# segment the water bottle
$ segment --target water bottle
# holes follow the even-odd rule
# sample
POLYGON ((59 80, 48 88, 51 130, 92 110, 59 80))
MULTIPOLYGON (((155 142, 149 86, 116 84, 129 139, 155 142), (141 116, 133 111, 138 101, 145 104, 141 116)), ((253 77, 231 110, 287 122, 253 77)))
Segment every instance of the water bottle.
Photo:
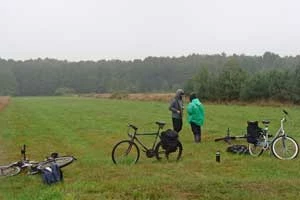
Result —
POLYGON ((216 162, 220 162, 220 151, 217 151, 216 154, 216 162))

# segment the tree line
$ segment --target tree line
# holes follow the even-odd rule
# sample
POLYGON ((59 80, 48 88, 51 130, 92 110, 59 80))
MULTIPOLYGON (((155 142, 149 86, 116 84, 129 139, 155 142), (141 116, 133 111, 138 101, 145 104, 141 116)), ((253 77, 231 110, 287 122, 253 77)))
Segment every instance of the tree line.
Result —
POLYGON ((241 100, 245 101, 262 100, 269 100, 290 101, 296 103, 300 103, 300 56, 292 56, 282 57, 271 52, 266 52, 261 56, 234 55, 228 56, 225 53, 213 55, 205 55, 193 54, 188 56, 176 57, 148 57, 142 60, 138 59, 130 61, 112 60, 86 61, 72 62, 46 58, 47 59, 40 59, 20 61, 0 59, 0 95, 23 96, 45 96, 61 94, 67 91, 77 93, 105 93, 126 92, 130 93, 145 92, 173 92, 178 88, 183 88, 188 92, 195 91, 202 100, 217 100, 222 101, 241 100))

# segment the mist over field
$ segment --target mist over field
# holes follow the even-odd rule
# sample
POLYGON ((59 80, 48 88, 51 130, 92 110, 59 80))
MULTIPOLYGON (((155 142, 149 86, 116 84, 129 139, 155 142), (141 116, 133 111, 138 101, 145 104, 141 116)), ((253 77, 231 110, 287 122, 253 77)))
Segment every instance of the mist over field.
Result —
MULTIPOLYGON (((262 120, 270 121, 268 129, 270 134, 274 136, 280 125, 284 110, 290 114, 284 124, 285 133, 300 143, 300 1, 295 0, 190 0, 186 1, 178 0, 53 0, 49 1, 33 0, 2 0, 0 10, 0 200, 185 200, 291 200, 300 199, 299 156, 292 160, 278 160, 269 149, 256 158, 244 152, 230 153, 227 148, 239 145, 249 150, 245 137, 248 121, 257 121, 260 128, 264 127, 262 120), (114 165, 112 153, 115 145, 124 140, 129 144, 129 124, 134 125, 139 133, 158 131, 157 121, 166 122, 163 131, 173 128, 169 104, 178 89, 184 89, 183 103, 185 107, 183 115, 183 128, 178 137, 183 147, 182 156, 177 162, 156 159, 161 135, 154 141, 153 135, 139 136, 143 144, 150 148, 146 152, 138 141, 136 147, 140 149, 140 157, 136 164, 114 165), (41 175, 29 175, 30 169, 24 168, 19 175, 6 177, 1 175, 9 171, 7 166, 22 159, 21 148, 25 145, 28 160, 43 161, 53 153, 76 156, 76 161, 62 169, 64 180, 50 186, 43 183, 41 175), (186 111, 193 91, 205 107, 205 120, 202 128, 201 143, 196 145, 186 111), (236 139, 215 142, 216 138, 224 137, 229 135, 236 139), (216 162, 216 153, 220 153, 220 162, 216 162)), ((130 153, 131 145, 120 153, 121 157, 130 153)), ((293 143, 296 150, 297 144, 293 143)))

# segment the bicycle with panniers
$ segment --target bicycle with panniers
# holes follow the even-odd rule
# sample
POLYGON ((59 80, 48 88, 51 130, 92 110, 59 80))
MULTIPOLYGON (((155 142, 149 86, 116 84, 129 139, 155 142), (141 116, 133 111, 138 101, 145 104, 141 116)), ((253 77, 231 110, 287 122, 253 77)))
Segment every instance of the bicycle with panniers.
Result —
POLYGON ((255 156, 259 156, 265 151, 271 149, 272 154, 277 158, 283 160, 289 160, 293 159, 297 157, 299 152, 299 146, 296 140, 287 134, 284 128, 284 124, 287 120, 288 116, 288 112, 285 110, 283 110, 283 116, 280 121, 280 126, 276 133, 275 132, 274 138, 269 132, 269 128, 270 120, 263 120, 262 123, 265 126, 261 129, 258 125, 258 121, 248 121, 247 132, 247 137, 248 147, 250 155, 255 156))
POLYGON ((138 128, 135 125, 131 124, 128 125, 128 133, 129 139, 123 140, 119 142, 113 147, 112 154, 112 161, 116 164, 133 164, 137 163, 140 157, 140 147, 144 153, 145 152, 147 158, 155 157, 157 160, 162 161, 165 159, 167 161, 178 161, 181 157, 183 148, 181 143, 178 139, 178 134, 174 131, 169 129, 165 131, 161 131, 165 125, 165 122, 159 121, 155 122, 158 127, 157 131, 147 132, 138 132, 138 128), (154 141, 150 147, 144 144, 141 139, 140 136, 154 136, 154 141))

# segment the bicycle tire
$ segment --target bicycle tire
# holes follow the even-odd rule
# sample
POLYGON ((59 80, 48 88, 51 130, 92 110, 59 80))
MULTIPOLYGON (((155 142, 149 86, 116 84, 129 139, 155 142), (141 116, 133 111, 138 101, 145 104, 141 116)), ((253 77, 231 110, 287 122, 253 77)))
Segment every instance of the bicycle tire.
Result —
POLYGON ((262 154, 264 151, 264 147, 263 145, 248 143, 248 146, 249 154, 254 157, 258 157, 258 156, 262 155, 262 154))
POLYGON ((13 165, 11 166, 0 166, 0 176, 14 176, 20 173, 21 172, 21 168, 18 166, 13 165))
POLYGON ((161 140, 156 146, 155 151, 157 160, 162 161, 166 160, 169 161, 178 161, 181 157, 183 148, 181 143, 179 140, 177 146, 176 151, 168 152, 163 148, 161 140), (164 156, 161 156, 162 155, 164 156))
POLYGON ((121 141, 114 146, 112 152, 112 160, 114 164, 134 164, 138 162, 140 155, 140 151, 137 145, 133 142, 129 140, 124 140, 122 141, 121 141))
POLYGON ((72 156, 60 156, 56 158, 55 159, 55 163, 58 164, 59 167, 61 168, 65 167, 69 165, 74 161, 77 160, 72 156))
POLYGON ((273 142, 271 146, 271 148, 273 155, 277 158, 281 160, 291 160, 297 157, 299 152, 299 146, 295 139, 291 138, 293 137, 285 136, 278 136, 273 142))
POLYGON ((59 156, 59 157, 39 163, 37 168, 40 170, 46 168, 46 167, 50 167, 52 163, 56 163, 60 169, 61 168, 62 168, 69 165, 70 164, 75 160, 77 160, 72 156, 59 156))

